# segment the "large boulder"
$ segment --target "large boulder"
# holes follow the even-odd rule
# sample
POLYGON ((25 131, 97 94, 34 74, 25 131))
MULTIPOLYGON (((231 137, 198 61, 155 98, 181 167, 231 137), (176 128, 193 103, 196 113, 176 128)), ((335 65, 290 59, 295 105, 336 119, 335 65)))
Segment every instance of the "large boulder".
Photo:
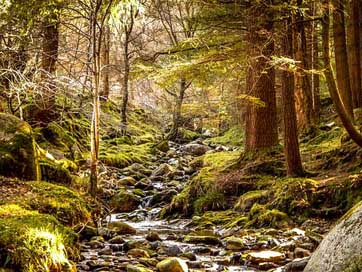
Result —
POLYGON ((142 201, 140 197, 124 189, 121 189, 110 201, 110 205, 112 209, 116 212, 130 212, 136 210, 141 203, 142 201))
POLYGON ((6 114, 0 114, 0 175, 12 177, 16 177, 27 180, 37 180, 37 159, 34 139, 32 133, 32 129, 29 124, 12 115, 6 114))
POLYGON ((332 230, 328 233, 312 256, 305 269, 304 272, 353 272, 362 271, 362 202, 360 202, 345 215, 332 230))
POLYGON ((187 265, 185 261, 181 259, 177 258, 168 258, 158 263, 156 267, 158 272, 188 272, 189 270, 187 265))
POLYGON ((207 152, 211 150, 211 148, 205 145, 194 143, 189 143, 191 144, 184 145, 182 148, 183 151, 191 155, 195 156, 199 156, 203 155, 207 152))

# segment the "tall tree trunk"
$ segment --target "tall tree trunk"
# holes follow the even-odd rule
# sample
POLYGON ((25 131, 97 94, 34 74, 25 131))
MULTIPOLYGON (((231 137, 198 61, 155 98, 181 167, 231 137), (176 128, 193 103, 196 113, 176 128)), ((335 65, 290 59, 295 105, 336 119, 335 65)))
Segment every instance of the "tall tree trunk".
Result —
POLYGON ((58 14, 52 14, 46 17, 42 25, 42 33, 43 37, 42 44, 41 67, 41 75, 43 83, 42 90, 42 94, 36 98, 38 109, 32 113, 33 115, 34 120, 44 122, 42 123, 47 123, 55 119, 55 117, 57 114, 55 108, 56 87, 52 77, 55 75, 56 69, 56 63, 58 59, 59 37, 59 29, 58 14))
MULTIPOLYGON (((311 68, 309 61, 308 49, 304 17, 302 13, 299 11, 295 17, 294 38, 295 58, 299 63, 299 70, 296 75, 295 82, 295 90, 296 102, 298 125, 299 129, 302 130, 308 129, 314 125, 313 120, 313 98, 312 93, 310 76, 303 71, 311 68)), ((303 8, 303 0, 298 0, 297 3, 298 7, 303 8)))
MULTIPOLYGON (((284 151, 285 156, 286 160, 287 172, 288 176, 300 176, 304 174, 299 147, 298 136, 298 131, 294 95, 294 72, 290 71, 287 69, 282 71, 282 99, 283 107, 284 151)), ((284 56, 288 58, 293 58, 293 42, 292 40, 293 36, 292 31, 291 20, 290 19, 285 23, 286 27, 286 33, 282 44, 284 56)))
POLYGON ((127 110, 129 95, 129 77, 130 69, 129 48, 129 36, 127 33, 126 36, 124 46, 124 56, 123 54, 124 62, 124 68, 123 89, 123 93, 121 111, 121 132, 123 136, 127 134, 127 110))
POLYGON ((178 138, 179 134, 179 129, 181 125, 182 115, 182 106, 185 94, 187 87, 187 83, 185 79, 181 79, 180 81, 179 90, 178 94, 175 97, 175 106, 173 114, 172 126, 170 131, 168 134, 167 138, 170 140, 174 141, 178 138))
POLYGON ((334 45, 335 53, 336 71, 338 88, 340 92, 341 99, 344 106, 350 119, 353 120, 353 112, 352 95, 350 83, 349 70, 347 51, 346 42, 345 19, 344 13, 345 11, 345 0, 332 0, 333 6, 333 25, 334 45))
POLYGON ((352 0, 350 4, 349 10, 350 15, 348 19, 348 43, 349 67, 351 83, 351 87, 353 100, 353 107, 358 108, 362 107, 362 98, 361 67, 361 55, 360 32, 361 22, 359 21, 362 17, 361 5, 361 1, 357 0, 352 0))
POLYGON ((103 88, 101 94, 101 98, 104 100, 108 100, 110 91, 109 77, 110 67, 109 68, 110 62, 110 44, 111 46, 110 39, 110 28, 108 24, 106 24, 104 28, 104 38, 102 54, 102 82, 103 88))
MULTIPOLYGON (((336 108, 336 110, 343 124, 351 138, 355 143, 362 147, 362 136, 358 130, 354 126, 347 112, 343 103, 340 95, 341 91, 339 91, 337 86, 332 67, 330 59, 330 44, 329 39, 330 17, 330 13, 328 8, 324 13, 323 24, 322 40, 323 44, 323 58, 325 66, 324 74, 326 78, 326 80, 331 97, 336 108)), ((327 0, 327 5, 329 2, 327 0)))
MULTIPOLYGON (((312 30, 311 31, 311 39, 312 37, 311 45, 311 49, 312 53, 311 55, 312 59, 311 60, 311 70, 320 70, 320 66, 319 51, 320 48, 319 43, 318 21, 313 21, 311 25, 312 30)), ((313 101, 313 105, 314 123, 318 125, 320 118, 321 105, 320 96, 320 76, 316 73, 312 73, 311 76, 312 91, 313 101)), ((313 19, 316 15, 316 11, 317 7, 314 1, 311 5, 313 19)))
POLYGON ((251 151, 251 152, 274 147, 278 144, 277 115, 276 103, 275 82, 275 73, 274 68, 269 66, 269 61, 274 51, 274 44, 271 33, 273 26, 271 15, 267 8, 261 4, 260 6, 254 8, 249 22, 248 37, 250 49, 250 65, 248 69, 247 80, 247 90, 250 90, 251 95, 258 98, 265 103, 264 107, 253 104, 248 104, 246 108, 245 151, 251 151), (262 13, 266 15, 267 19, 261 18, 262 13))

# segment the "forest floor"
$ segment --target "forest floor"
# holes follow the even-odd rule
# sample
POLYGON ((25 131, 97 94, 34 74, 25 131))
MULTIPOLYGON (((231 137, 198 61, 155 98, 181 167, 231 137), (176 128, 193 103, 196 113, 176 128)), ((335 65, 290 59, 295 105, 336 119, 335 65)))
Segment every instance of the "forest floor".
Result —
POLYGON ((309 177, 286 178, 283 155, 281 149, 256 157, 245 157, 240 161, 242 131, 234 128, 220 137, 203 139, 195 132, 183 130, 183 143, 166 142, 159 136, 158 123, 148 119, 150 115, 140 111, 131 116, 130 137, 118 137, 113 129, 119 121, 116 116, 117 111, 111 103, 102 112, 104 122, 102 134, 99 201, 95 202, 87 197, 88 173, 87 151, 82 142, 87 136, 87 118, 71 122, 72 126, 52 124, 43 130, 36 129, 38 146, 51 154, 52 160, 42 160, 43 177, 48 182, 28 182, 10 178, 0 177, 0 264, 12 269, 7 271, 45 271, 50 267, 55 271, 122 271, 186 271, 185 267, 195 271, 302 271, 312 253, 333 224, 362 197, 362 151, 346 137, 330 105, 325 105, 321 126, 301 136, 301 148, 304 165, 309 177), (43 251, 36 250, 41 242, 43 251))

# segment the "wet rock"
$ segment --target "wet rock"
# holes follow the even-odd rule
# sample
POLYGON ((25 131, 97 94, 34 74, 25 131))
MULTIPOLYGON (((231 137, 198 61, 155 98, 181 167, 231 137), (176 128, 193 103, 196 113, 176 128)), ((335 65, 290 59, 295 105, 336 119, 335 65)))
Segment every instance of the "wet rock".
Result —
POLYGON ((178 258, 168 258, 158 263, 156 267, 159 272, 188 272, 189 270, 187 265, 186 262, 178 258))
POLYGON ((118 221, 119 222, 113 222, 108 225, 108 228, 115 232, 119 235, 124 235, 128 234, 133 235, 137 233, 136 229, 126 223, 118 221))
POLYGON ((93 241, 90 241, 86 244, 88 245, 92 248, 95 249, 99 248, 103 248, 104 247, 104 243, 96 240, 91 240, 93 241))
POLYGON ((89 240, 93 237, 98 235, 97 228, 87 225, 85 226, 79 230, 77 231, 80 231, 80 236, 81 240, 89 240))
POLYGON ((127 251, 131 249, 138 248, 143 248, 145 246, 143 242, 144 241, 136 240, 130 240, 125 243, 124 244, 123 249, 127 251))
POLYGON ((207 152, 211 150, 211 148, 207 146, 200 144, 192 143, 190 144, 185 145, 182 147, 182 151, 183 151, 194 156, 199 156, 203 155, 207 152))
POLYGON ((168 203, 172 201, 173 196, 177 195, 177 191, 172 189, 168 189, 161 192, 157 193, 150 199, 149 206, 152 207, 158 204, 163 203, 168 203))
POLYGON ((259 263, 258 267, 259 269, 264 271, 267 270, 274 269, 278 267, 278 265, 272 262, 262 262, 264 263, 259 263))
POLYGON ((204 267, 202 262, 198 261, 188 261, 187 264, 189 268, 194 269, 202 269, 204 267))
POLYGON ((162 240, 158 234, 157 232, 151 232, 153 231, 149 232, 146 236, 146 240, 148 240, 150 242, 160 241, 162 240))
POLYGON ((197 244, 218 245, 222 243, 221 242, 218 237, 212 236, 196 236, 188 235, 184 238, 184 242, 188 243, 197 244))
POLYGON ((166 141, 163 141, 159 143, 155 146, 156 149, 160 151, 165 153, 169 151, 170 149, 170 147, 168 141, 164 140, 166 141))
POLYGON ((302 258, 307 257, 311 255, 311 252, 308 250, 298 247, 296 249, 295 247, 294 253, 294 257, 297 258, 302 258))
POLYGON ((146 190, 146 191, 154 189, 153 188, 152 182, 148 179, 143 179, 141 180, 135 184, 134 188, 137 189, 146 190))
POLYGON ((152 172, 152 177, 162 177, 168 174, 173 171, 172 167, 170 165, 166 164, 161 164, 157 169, 152 172))
POLYGON ((307 272, 324 272, 326 271, 330 272, 345 271, 362 271, 362 255, 361 257, 362 247, 362 202, 360 202, 339 220, 338 224, 331 230, 313 254, 309 262, 304 271, 307 272))
POLYGON ((127 255, 135 258, 150 258, 150 257, 149 253, 145 250, 137 248, 136 248, 129 250, 127 253, 127 255))
POLYGON ((311 257, 305 257, 307 258, 297 259, 296 259, 289 263, 285 266, 283 271, 288 272, 299 272, 303 271, 307 264, 310 258, 311 257))
POLYGON ((254 263, 271 262, 279 262, 285 260, 285 258, 286 258, 284 254, 276 251, 261 251, 259 252, 254 252, 248 253, 247 258, 250 262, 254 263))
POLYGON ((114 237, 108 241, 110 244, 123 244, 125 241, 122 236, 118 235, 114 237))
POLYGON ((123 189, 113 197, 110 201, 110 205, 112 209, 116 212, 130 212, 136 210, 141 203, 142 201, 140 197, 126 190, 123 189))
POLYGON ((153 271, 144 267, 132 265, 127 265, 126 270, 128 272, 151 272, 153 271))
POLYGON ((233 236, 226 239, 226 248, 230 250, 242 250, 244 247, 244 240, 238 237, 235 237, 233 236))
POLYGON ((158 253, 162 255, 171 256, 178 256, 183 253, 183 252, 179 246, 177 245, 164 245, 159 249, 158 253))
POLYGON ((107 248, 103 249, 99 251, 98 250, 98 255, 112 255, 112 249, 110 248, 107 248))
POLYGON ((125 177, 121 179, 118 182, 119 185, 124 186, 134 186, 136 184, 136 180, 132 177, 125 177))
POLYGON ((208 247, 204 247, 198 246, 200 247, 193 247, 192 250, 195 254, 209 254, 211 253, 211 249, 208 247))
POLYGON ((180 257, 183 257, 191 261, 196 261, 197 257, 196 254, 195 254, 191 252, 185 252, 181 254, 180 257))

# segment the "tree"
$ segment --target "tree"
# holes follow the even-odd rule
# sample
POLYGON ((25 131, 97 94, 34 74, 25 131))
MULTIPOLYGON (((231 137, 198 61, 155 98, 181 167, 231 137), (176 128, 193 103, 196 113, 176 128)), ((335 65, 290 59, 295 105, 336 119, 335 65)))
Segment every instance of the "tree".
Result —
POLYGON ((328 87, 329 92, 338 114, 341 120, 343 125, 346 129, 352 140, 362 148, 362 136, 358 130, 353 126, 353 123, 343 103, 342 98, 343 97, 339 94, 345 90, 339 90, 335 79, 331 63, 330 54, 330 40, 329 36, 330 22, 330 14, 329 1, 327 1, 327 7, 324 13, 323 22, 322 40, 323 54, 323 59, 325 67, 324 73, 328 87))
MULTIPOLYGON (((284 151, 286 162, 287 174, 290 176, 300 176, 304 174, 299 147, 297 122, 294 95, 294 71, 292 67, 288 67, 289 62, 287 62, 282 73, 282 96, 284 143, 284 151)), ((285 59, 291 60, 293 56, 293 45, 292 22, 291 18, 287 18, 285 24, 285 28, 286 32, 282 41, 282 48, 285 59)))
POLYGON ((336 69, 337 82, 340 96, 341 96, 342 102, 347 112, 350 119, 353 120, 353 107, 352 94, 351 90, 349 68, 347 52, 345 20, 345 0, 333 0, 333 24, 334 46, 335 55, 336 69))
POLYGON ((248 31, 249 61, 249 67, 247 73, 246 87, 249 94, 261 100, 265 104, 262 107, 253 103, 247 105, 246 112, 245 147, 245 151, 257 151, 261 149, 268 149, 278 145, 278 133, 275 86, 275 72, 273 67, 269 63, 274 52, 274 43, 272 34, 273 28, 273 17, 272 11, 262 3, 253 6, 250 10, 248 25, 248 31))

